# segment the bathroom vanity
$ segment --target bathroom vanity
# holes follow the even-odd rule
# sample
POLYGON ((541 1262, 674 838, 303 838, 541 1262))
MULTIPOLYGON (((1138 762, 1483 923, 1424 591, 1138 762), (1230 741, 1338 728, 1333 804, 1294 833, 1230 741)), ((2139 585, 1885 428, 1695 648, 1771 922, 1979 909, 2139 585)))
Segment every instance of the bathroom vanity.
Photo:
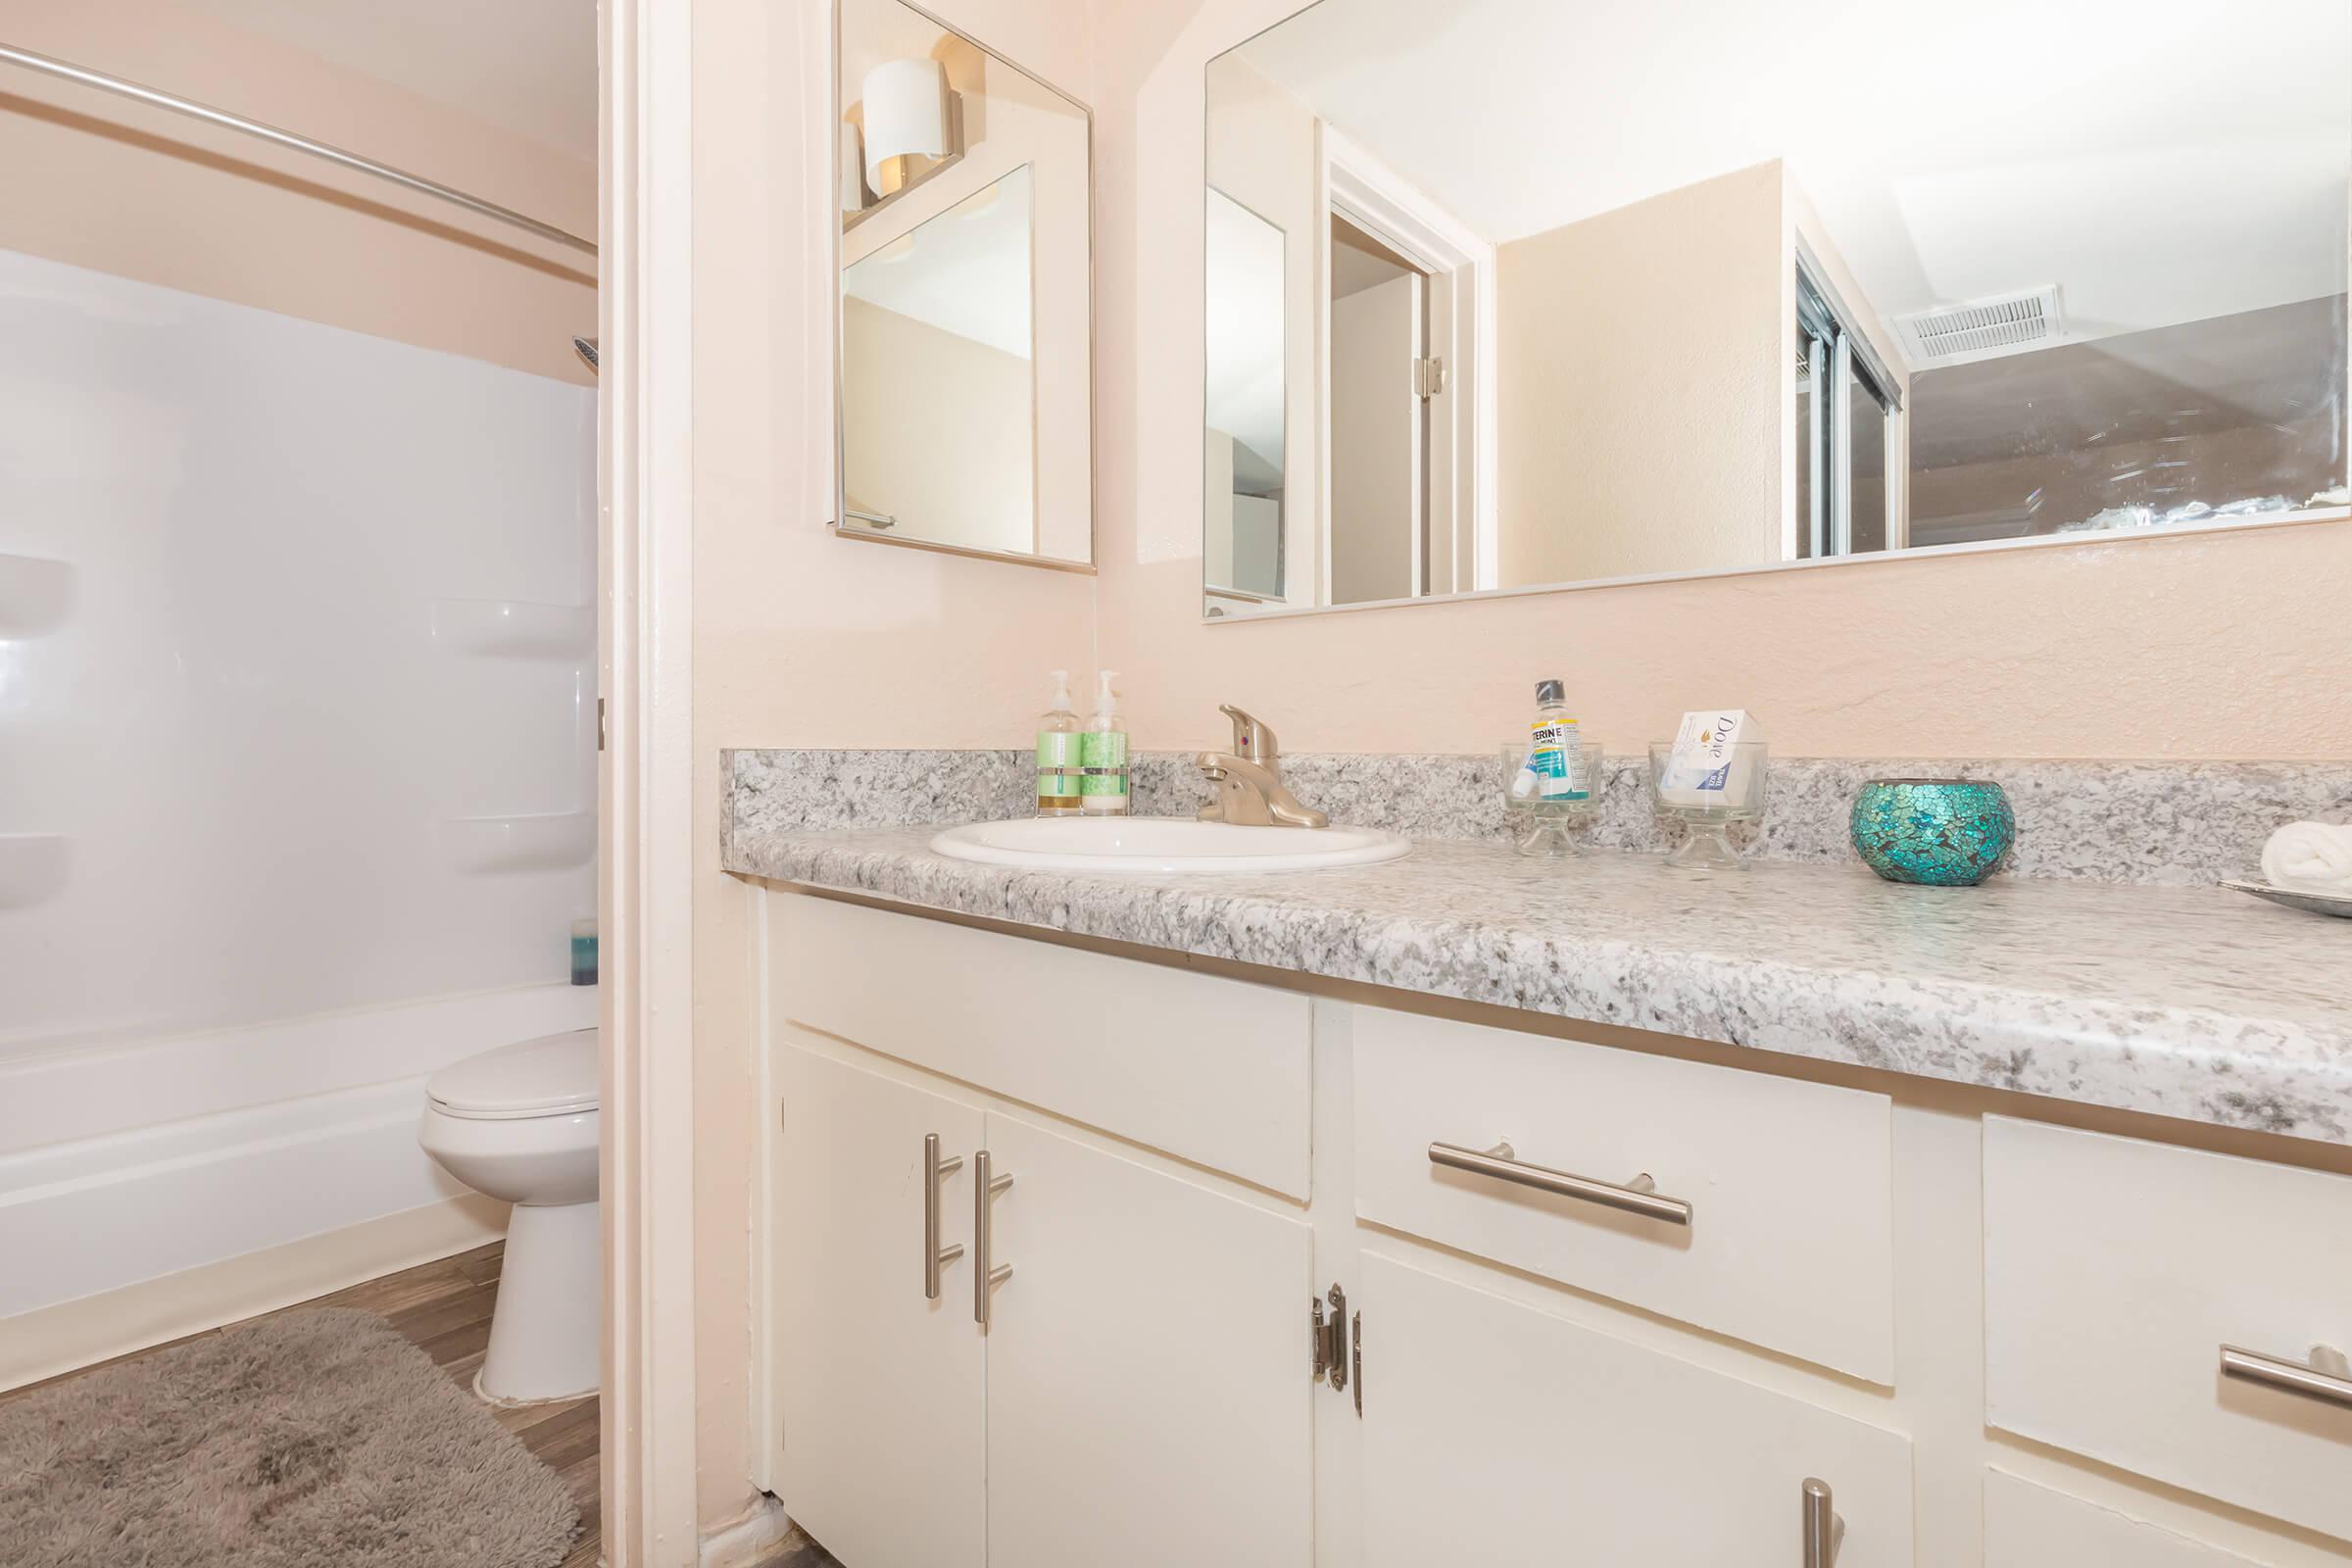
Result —
POLYGON ((2328 1348, 2352 1345, 2352 999, 2338 927, 2205 890, 2018 882, 1957 894, 1886 886, 1851 867, 1772 865, 1703 896, 1646 856, 1594 856, 1562 877, 1487 845, 1422 843, 1402 861, 1323 872, 1125 878, 1007 869, 938 857, 925 828, 817 834, 733 830, 727 856, 759 906, 768 1144, 758 1275, 763 1485, 846 1564, 1692 1564, 2299 1565, 2352 1560, 2352 1385, 2328 1348))

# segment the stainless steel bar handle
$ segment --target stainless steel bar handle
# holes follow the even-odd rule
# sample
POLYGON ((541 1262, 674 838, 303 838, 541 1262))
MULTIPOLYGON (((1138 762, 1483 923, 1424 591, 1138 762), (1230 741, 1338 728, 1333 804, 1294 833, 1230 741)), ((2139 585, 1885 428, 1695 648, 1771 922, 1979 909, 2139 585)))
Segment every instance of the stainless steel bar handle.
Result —
POLYGON ((2297 1362, 2224 1344, 2220 1348, 2220 1372, 2225 1376, 2352 1409, 2352 1364, 2343 1352, 2326 1345, 2313 1347, 2309 1362, 2297 1362))
POLYGON ((985 1331, 991 1323, 991 1296, 994 1287, 1012 1275, 1010 1264, 993 1264, 992 1198, 1011 1186, 1014 1178, 1010 1173, 993 1173, 991 1152, 983 1149, 974 1155, 976 1169, 974 1242, 975 1271, 975 1322, 985 1331))
POLYGON ((1687 1201, 1657 1195, 1651 1178, 1644 1172, 1622 1186, 1518 1161, 1508 1142, 1484 1152, 1445 1143, 1431 1143, 1427 1155, 1433 1164, 1482 1175, 1667 1223, 1689 1227, 1692 1222, 1692 1205, 1687 1201))
POLYGON ((1842 1542, 1844 1521, 1835 1512, 1832 1490, 1828 1484, 1816 1478, 1806 1478, 1801 1485, 1802 1568, 1834 1568, 1842 1542))
POLYGON ((941 1182, 962 1166, 962 1156, 940 1157, 940 1138, 934 1133, 924 1137, 923 1159, 925 1175, 923 1236, 924 1257, 924 1292, 926 1300, 937 1300, 941 1294, 941 1277, 944 1266, 961 1256, 964 1250, 960 1244, 950 1244, 943 1248, 940 1243, 941 1182))

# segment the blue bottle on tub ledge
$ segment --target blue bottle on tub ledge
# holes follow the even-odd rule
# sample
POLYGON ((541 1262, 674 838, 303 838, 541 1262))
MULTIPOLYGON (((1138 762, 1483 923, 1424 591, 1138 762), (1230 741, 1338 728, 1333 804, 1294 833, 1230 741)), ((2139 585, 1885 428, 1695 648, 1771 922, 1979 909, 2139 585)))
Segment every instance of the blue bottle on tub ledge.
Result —
POLYGON ((1866 784, 1850 808, 1849 831, 1856 853, 1880 877, 1893 882, 1936 886, 1972 886, 1991 873, 2014 844, 2016 821, 2003 787, 1991 781, 1953 779, 1881 779, 1866 784))

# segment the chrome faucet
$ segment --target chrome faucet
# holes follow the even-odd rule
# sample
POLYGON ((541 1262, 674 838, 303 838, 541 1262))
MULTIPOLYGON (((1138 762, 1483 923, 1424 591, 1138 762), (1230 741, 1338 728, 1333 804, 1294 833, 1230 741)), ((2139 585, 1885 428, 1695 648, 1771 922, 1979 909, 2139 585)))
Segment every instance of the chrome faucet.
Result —
POLYGON ((1327 813, 1301 806, 1284 785, 1280 774, 1278 743, 1273 731, 1254 716, 1229 704, 1219 709, 1232 721, 1233 739, 1231 753, 1201 752, 1194 759, 1202 775, 1216 788, 1216 799, 1200 808, 1199 818, 1242 825, 1285 825, 1318 829, 1328 826, 1327 813))

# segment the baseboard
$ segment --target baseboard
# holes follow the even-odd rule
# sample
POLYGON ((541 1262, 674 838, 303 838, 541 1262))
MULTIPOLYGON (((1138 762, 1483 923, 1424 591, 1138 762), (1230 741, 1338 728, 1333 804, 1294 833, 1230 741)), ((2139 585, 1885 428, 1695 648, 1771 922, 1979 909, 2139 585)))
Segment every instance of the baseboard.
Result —
POLYGON ((751 1568, 766 1559, 793 1532, 792 1522, 775 1498, 762 1494, 746 1517, 706 1534, 700 1544, 699 1561, 702 1568, 751 1568))
POLYGON ((468 1194, 0 1320, 0 1390, 11 1389, 303 1301, 498 1240, 506 1233, 506 1204, 468 1194))

